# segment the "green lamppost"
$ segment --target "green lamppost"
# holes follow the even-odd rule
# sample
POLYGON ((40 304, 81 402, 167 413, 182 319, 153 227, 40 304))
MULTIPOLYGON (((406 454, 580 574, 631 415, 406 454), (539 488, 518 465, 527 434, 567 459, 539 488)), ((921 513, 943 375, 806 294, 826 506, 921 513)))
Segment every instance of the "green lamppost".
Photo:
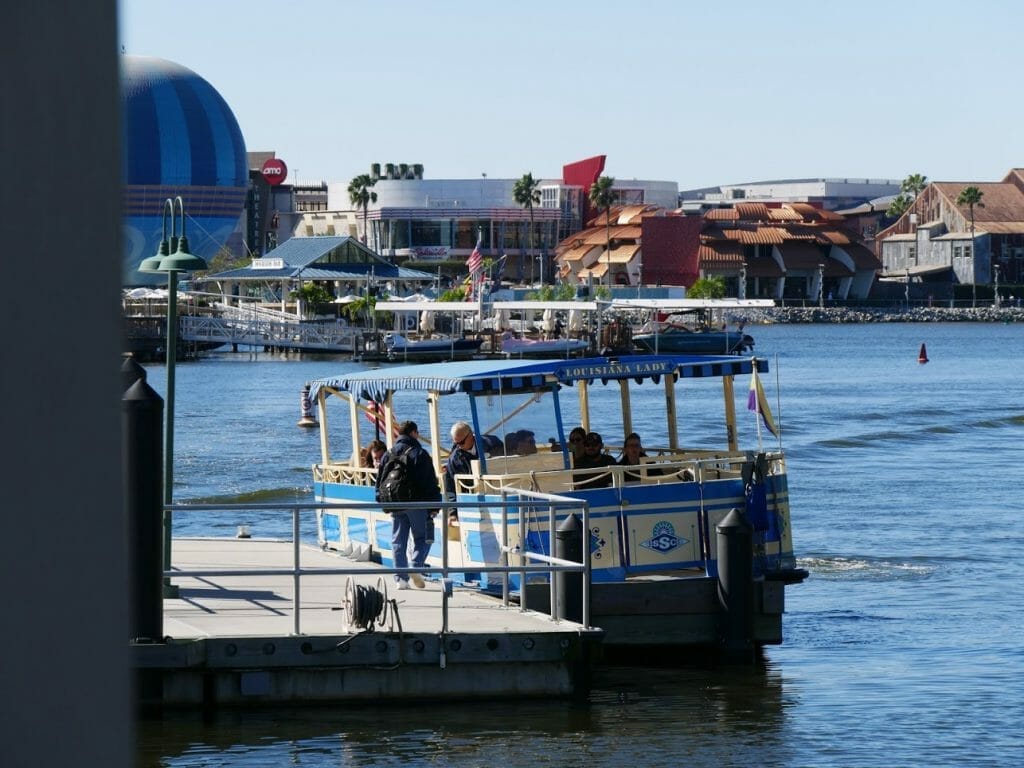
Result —
MULTIPOLYGON (((163 516, 163 569, 168 570, 171 560, 172 513, 168 508, 173 502, 173 464, 175 369, 177 350, 177 285, 180 273, 207 269, 208 265, 205 260, 188 252, 188 243, 185 233, 185 217, 182 198, 166 199, 163 210, 162 238, 157 254, 142 261, 139 267, 141 273, 167 273, 168 299, 166 337, 166 379, 164 449, 163 500, 165 508, 163 516), (171 233, 169 239, 167 232, 168 213, 171 220, 171 233), (177 221, 180 221, 181 235, 177 234, 177 221)), ((164 579, 164 597, 177 597, 177 587, 164 579)))

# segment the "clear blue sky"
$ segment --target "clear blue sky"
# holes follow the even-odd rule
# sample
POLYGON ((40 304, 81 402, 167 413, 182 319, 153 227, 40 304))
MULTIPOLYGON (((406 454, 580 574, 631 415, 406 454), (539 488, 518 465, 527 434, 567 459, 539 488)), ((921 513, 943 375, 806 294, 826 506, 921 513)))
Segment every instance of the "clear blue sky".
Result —
POLYGON ((681 189, 749 181, 811 177, 902 178, 916 172, 936 181, 997 181, 1012 167, 1023 166, 1020 34, 1024 11, 1018 0, 862 2, 659 1, 633 3, 565 0, 468 1, 226 0, 120 0, 120 38, 126 53, 170 59, 195 71, 221 92, 239 121, 249 151, 272 150, 289 165, 291 181, 348 181, 375 162, 423 163, 427 178, 515 178, 528 171, 541 178, 560 177, 562 164, 605 153, 607 176, 678 182, 681 189))

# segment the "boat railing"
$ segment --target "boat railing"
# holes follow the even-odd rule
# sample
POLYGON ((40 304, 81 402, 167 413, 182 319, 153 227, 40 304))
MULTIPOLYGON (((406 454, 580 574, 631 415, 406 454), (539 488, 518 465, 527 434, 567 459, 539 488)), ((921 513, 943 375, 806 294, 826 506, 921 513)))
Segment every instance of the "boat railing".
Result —
MULTIPOLYGON (((498 457, 488 460, 488 473, 479 472, 479 462, 473 462, 473 473, 454 477, 458 493, 466 494, 497 494, 511 487, 524 487, 536 492, 563 493, 600 487, 616 487, 673 482, 704 482, 742 478, 744 465, 755 460, 754 452, 730 452, 699 450, 675 452, 666 449, 651 451, 656 455, 644 457, 641 465, 615 465, 593 468, 572 467, 567 469, 562 465, 560 452, 545 452, 526 456, 498 457)), ((767 452, 767 473, 773 475, 786 473, 782 452, 767 452)))
MULTIPOLYGON (((509 574, 518 574, 523 585, 531 573, 546 574, 551 586, 550 615, 552 621, 562 621, 561 605, 557 598, 558 574, 581 574, 582 616, 577 623, 590 630, 590 560, 585 548, 580 562, 528 551, 519 540, 510 540, 508 518, 509 510, 531 510, 533 515, 547 514, 549 532, 554 542, 556 522, 569 514, 578 513, 581 519, 581 531, 589 530, 589 505, 583 500, 509 487, 501 501, 445 503, 445 509, 478 508, 483 506, 501 509, 500 565, 472 567, 473 572, 499 575, 503 583, 502 600, 504 607, 509 608, 512 603, 509 574), (512 558, 518 559, 518 563, 510 564, 512 558), (508 500, 512 494, 518 498, 508 500)), ((302 518, 340 506, 346 509, 385 513, 398 509, 422 508, 436 510, 437 502, 382 503, 347 501, 337 504, 314 503, 262 504, 174 504, 164 507, 169 514, 201 514, 220 515, 257 512, 291 516, 292 565, 286 568, 232 568, 168 569, 163 572, 163 579, 226 577, 261 577, 288 574, 293 578, 292 606, 294 635, 301 635, 302 578, 329 576, 367 576, 368 570, 365 563, 335 568, 304 567, 302 561, 302 518)), ((449 601, 453 595, 452 574, 466 572, 466 565, 451 566, 448 556, 448 515, 438 515, 441 520, 441 567, 428 565, 414 568, 397 568, 374 565, 372 573, 379 576, 418 573, 435 574, 441 578, 441 632, 449 632, 449 601)), ((525 589, 520 591, 519 611, 529 611, 525 589)))

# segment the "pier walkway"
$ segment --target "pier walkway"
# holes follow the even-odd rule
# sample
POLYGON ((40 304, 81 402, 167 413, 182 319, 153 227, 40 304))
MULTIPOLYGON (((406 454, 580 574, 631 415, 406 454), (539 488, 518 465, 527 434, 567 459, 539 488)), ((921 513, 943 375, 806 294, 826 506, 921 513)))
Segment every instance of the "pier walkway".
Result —
POLYGON ((459 699, 575 695, 587 690, 591 658, 603 632, 512 605, 467 588, 449 588, 447 595, 440 579, 427 580, 425 589, 396 590, 393 579, 372 562, 355 562, 315 548, 286 541, 247 539, 174 539, 171 571, 179 596, 163 599, 163 642, 131 644, 144 706, 218 706, 435 699, 459 699), (292 567, 297 553, 300 568, 292 567))

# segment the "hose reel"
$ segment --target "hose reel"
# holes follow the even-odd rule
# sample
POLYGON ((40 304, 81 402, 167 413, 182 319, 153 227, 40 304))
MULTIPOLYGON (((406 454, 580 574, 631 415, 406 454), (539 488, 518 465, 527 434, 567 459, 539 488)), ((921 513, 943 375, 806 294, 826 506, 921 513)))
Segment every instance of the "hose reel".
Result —
POLYGON ((352 628, 357 628, 366 631, 373 631, 375 625, 382 628, 389 619, 387 585, 384 578, 378 578, 376 587, 358 584, 350 575, 346 580, 345 595, 343 603, 347 625, 352 628))

